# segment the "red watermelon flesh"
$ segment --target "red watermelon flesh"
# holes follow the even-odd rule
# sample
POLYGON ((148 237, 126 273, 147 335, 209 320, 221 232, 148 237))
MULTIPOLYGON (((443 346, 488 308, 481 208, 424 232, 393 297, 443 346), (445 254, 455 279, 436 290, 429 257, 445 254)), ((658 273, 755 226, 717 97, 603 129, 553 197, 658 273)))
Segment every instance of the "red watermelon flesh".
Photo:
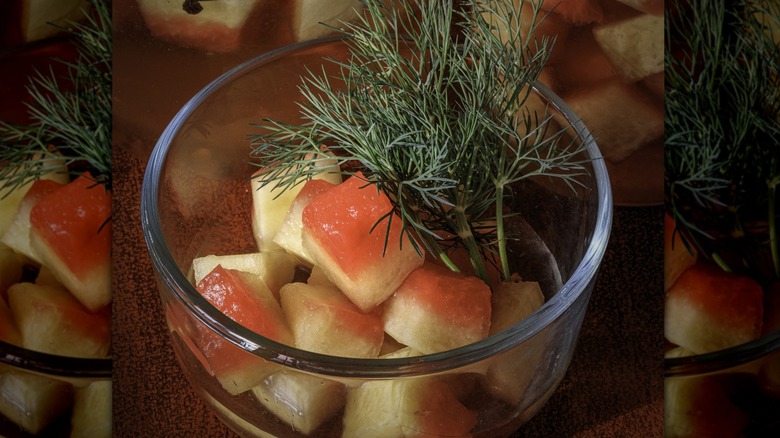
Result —
MULTIPOLYGON (((293 337, 280 308, 272 293, 258 276, 240 271, 227 269, 218 265, 198 283, 197 289, 210 303, 227 316, 247 328, 263 336, 287 345, 294 345, 293 337)), ((273 364, 242 349, 205 327, 201 327, 200 348, 211 366, 211 370, 226 390, 234 394, 243 392, 261 383, 264 377, 277 369, 273 364)))
POLYGON ((31 186, 20 202, 9 226, 2 238, 2 242, 15 251, 20 254, 39 264, 42 262, 39 254, 32 246, 30 241, 31 227, 31 209, 38 204, 40 200, 50 193, 59 189, 63 185, 52 180, 36 180, 31 186))
POLYGON ((401 239, 402 227, 400 217, 392 211, 392 205, 386 195, 378 190, 377 186, 366 182, 360 172, 317 197, 302 211, 304 245, 329 279, 364 312, 369 311, 390 296, 408 274, 424 262, 424 257, 416 252, 408 235, 401 239))
POLYGON ((463 275, 431 263, 427 263, 411 273, 393 295, 384 305, 384 321, 385 331, 398 341, 426 354, 440 352, 476 342, 488 336, 491 318, 491 297, 490 288, 481 280, 476 277, 463 275))
POLYGON ((33 246, 40 255, 43 264, 50 267, 56 278, 90 310, 94 311, 108 304, 111 299, 110 262, 111 242, 111 195, 104 186, 95 182, 89 173, 85 173, 71 182, 45 195, 30 211, 31 239, 33 246))

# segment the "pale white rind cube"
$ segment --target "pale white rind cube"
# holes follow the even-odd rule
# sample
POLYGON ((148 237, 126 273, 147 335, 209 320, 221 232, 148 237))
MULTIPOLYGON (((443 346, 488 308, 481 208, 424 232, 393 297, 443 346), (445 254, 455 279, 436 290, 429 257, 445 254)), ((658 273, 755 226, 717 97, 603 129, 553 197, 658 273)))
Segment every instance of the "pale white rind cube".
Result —
POLYGON ((348 392, 343 422, 343 438, 394 438, 408 436, 411 430, 420 436, 469 436, 469 432, 477 422, 476 414, 459 402, 445 381, 434 378, 424 378, 401 379, 368 381, 348 392))
POLYGON ((292 281, 295 273, 295 261, 292 256, 282 251, 265 252, 223 255, 209 255, 193 259, 193 274, 196 285, 218 265, 226 269, 232 269, 252 274, 260 277, 271 292, 278 299, 280 287, 292 281))
POLYGON ((80 387, 75 390, 74 404, 71 422, 71 431, 70 438, 110 438, 112 434, 112 380, 97 380, 84 387, 80 387))
POLYGON ((55 419, 66 411, 73 404, 73 388, 71 384, 44 376, 16 370, 0 368, 0 414, 8 418, 25 430, 34 435, 40 432, 55 419))
POLYGON ((262 383, 251 390, 258 401, 281 420, 299 432, 308 435, 312 433, 325 422, 336 415, 344 407, 346 400, 346 389, 342 383, 291 370, 286 369, 267 376, 262 383))
MULTIPOLYGON (((252 208, 252 229, 258 249, 263 252, 283 249, 278 244, 274 242, 274 238, 282 225, 289 210, 294 200, 304 185, 304 180, 288 188, 276 187, 274 182, 264 185, 260 176, 262 171, 257 171, 251 179, 251 187, 253 203, 252 208)), ((341 174, 333 168, 337 163, 336 159, 328 160, 319 159, 312 162, 314 166, 321 167, 323 171, 313 176, 314 179, 322 179, 337 185, 342 182, 341 174)))
MULTIPOLYGON (((541 363, 545 349, 545 336, 543 331, 513 349, 491 359, 485 375, 485 381, 488 391, 497 398, 511 404, 516 405, 521 402, 527 388, 537 371, 537 366, 541 363)), ((497 286, 492 295, 491 300, 493 311, 491 318, 490 336, 498 333, 521 321, 542 306, 544 302, 544 297, 537 282, 503 282, 497 286)))
POLYGON ((664 131, 664 119, 663 108, 658 106, 651 98, 638 90, 632 85, 619 80, 610 80, 572 94, 565 99, 575 114, 579 116, 594 137, 604 157, 615 163, 622 161, 639 149, 662 136, 664 131))
POLYGON ((643 14, 625 20, 594 26, 593 31, 594 37, 614 66, 627 81, 637 81, 653 74, 663 72, 664 66, 664 16, 643 14))
POLYGON ((357 12, 361 7, 361 2, 358 0, 331 0, 327 1, 317 0, 298 0, 294 2, 294 14, 293 25, 294 36, 296 41, 302 41, 320 37, 333 31, 324 24, 340 28, 339 21, 348 21, 357 17, 357 12))

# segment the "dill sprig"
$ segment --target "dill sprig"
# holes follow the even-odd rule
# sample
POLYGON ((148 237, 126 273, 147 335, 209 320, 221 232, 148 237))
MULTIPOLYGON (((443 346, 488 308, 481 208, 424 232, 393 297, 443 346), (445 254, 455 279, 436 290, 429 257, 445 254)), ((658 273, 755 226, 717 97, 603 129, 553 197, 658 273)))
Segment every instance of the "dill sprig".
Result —
POLYGON ((365 14, 341 26, 351 53, 346 61, 331 60, 339 69, 334 78, 323 72, 310 71, 299 88, 304 98, 301 107, 302 122, 299 126, 266 119, 259 125, 266 133, 253 136, 253 156, 263 170, 260 183, 282 188, 292 187, 324 169, 311 163, 336 158, 336 166, 351 173, 361 171, 369 183, 375 183, 390 199, 394 207, 379 223, 397 213, 406 231, 453 270, 459 269, 447 256, 447 249, 458 244, 468 251, 475 273, 487 282, 487 263, 495 260, 507 281, 511 276, 506 244, 510 238, 503 224, 510 215, 503 210, 516 182, 534 176, 558 177, 572 185, 584 171, 583 144, 567 136, 548 112, 538 114, 525 105, 555 41, 545 36, 534 36, 542 17, 541 2, 465 1, 457 5, 439 0, 382 2, 365 1, 365 14), (532 17, 520 16, 523 7, 530 7, 532 17), (414 6, 418 14, 408 14, 414 6))
POLYGON ((31 122, 25 125, 0 122, 0 187, 8 188, 8 192, 60 167, 63 162, 76 174, 88 169, 97 181, 111 188, 111 129, 112 125, 111 98, 111 0, 91 0, 93 6, 83 21, 69 23, 70 28, 64 30, 72 35, 78 55, 73 63, 58 58, 54 61, 64 64, 66 71, 65 77, 59 77, 51 68, 47 71, 37 71, 30 79, 27 90, 32 99, 27 106, 31 122))
POLYGON ((780 94, 778 73, 780 69, 780 49, 772 37, 771 27, 780 28, 780 4, 773 1, 734 1, 676 0, 669 5, 674 13, 667 14, 666 23, 665 78, 666 82, 665 171, 668 209, 687 245, 721 266, 724 270, 750 274, 763 279, 780 277, 780 257, 777 250, 776 231, 776 189, 780 179, 780 94))

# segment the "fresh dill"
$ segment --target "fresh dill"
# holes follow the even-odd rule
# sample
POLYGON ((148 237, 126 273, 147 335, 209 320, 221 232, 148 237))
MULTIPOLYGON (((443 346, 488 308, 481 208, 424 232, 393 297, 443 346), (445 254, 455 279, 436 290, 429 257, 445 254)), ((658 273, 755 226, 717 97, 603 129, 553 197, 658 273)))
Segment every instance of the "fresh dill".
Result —
POLYGON ((780 278, 780 256, 776 237, 777 187, 780 182, 780 51, 771 29, 780 29, 780 3, 766 0, 737 1, 673 0, 666 18, 665 78, 666 82, 665 168, 667 207, 687 246, 729 271, 748 274, 767 280, 780 278))
POLYGON ((497 264, 505 280, 511 279, 506 243, 510 238, 503 224, 510 214, 503 210, 516 181, 540 175, 560 178, 571 185, 585 172, 584 143, 573 139, 556 124, 551 112, 538 114, 527 104, 534 85, 551 52, 555 39, 534 34, 544 15, 539 1, 508 2, 499 0, 452 2, 436 0, 386 2, 371 0, 365 2, 365 14, 341 27, 351 54, 346 61, 330 60, 338 66, 336 77, 312 70, 299 86, 305 101, 301 104, 302 124, 295 125, 269 120, 257 125, 265 132, 252 137, 252 155, 263 170, 259 177, 263 185, 285 188, 298 184, 324 168, 312 166, 313 161, 337 158, 337 165, 351 174, 358 170, 388 196, 406 231, 453 270, 459 269, 447 256, 447 250, 456 245, 467 249, 475 273, 487 282, 488 262, 497 264))
POLYGON ((0 186, 10 191, 60 167, 63 162, 75 172, 89 170, 96 181, 111 188, 111 130, 112 126, 111 87, 111 0, 91 0, 92 6, 83 21, 70 23, 69 29, 62 29, 72 35, 78 55, 73 63, 58 58, 54 62, 64 63, 66 71, 65 77, 57 76, 52 69, 36 72, 30 79, 27 90, 32 99, 28 106, 29 124, 12 124, 0 120, 0 186))

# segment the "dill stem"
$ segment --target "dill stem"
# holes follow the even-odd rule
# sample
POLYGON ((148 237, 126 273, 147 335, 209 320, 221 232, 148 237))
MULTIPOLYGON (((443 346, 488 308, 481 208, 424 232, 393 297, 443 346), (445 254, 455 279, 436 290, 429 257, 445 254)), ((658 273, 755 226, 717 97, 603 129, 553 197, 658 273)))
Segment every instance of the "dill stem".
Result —
POLYGON ((503 209, 504 187, 503 181, 496 184, 496 233, 499 255, 501 266, 501 273, 504 280, 509 280, 511 274, 507 256, 507 246, 504 226, 503 209))
POLYGON ((438 252, 437 257, 443 262, 447 268, 454 272, 461 272, 461 271, 457 265, 453 262, 445 252, 438 252))
POLYGON ((474 269, 475 275, 481 279, 487 284, 489 284, 487 273, 482 255, 471 228, 469 221, 464 212, 461 208, 456 208, 456 218, 459 231, 458 235, 461 239, 469 253, 469 258, 474 269))
MULTIPOLYGON (((439 245, 435 237, 427 233, 425 234, 419 234, 420 238, 425 241, 424 246, 433 254, 435 258, 443 262, 448 269, 455 272, 461 272, 460 268, 457 266, 447 254, 445 250, 439 245)), ((417 223, 421 223, 421 218, 417 209, 409 209, 411 210, 405 214, 410 214, 414 216, 413 220, 417 223)))
MULTIPOLYGON (((548 58, 552 40, 545 37, 532 41, 533 29, 520 31, 523 3, 500 0, 466 0, 462 2, 444 2, 437 0, 364 0, 369 15, 344 24, 350 56, 347 61, 334 61, 339 72, 332 75, 310 71, 299 89, 306 101, 301 106, 301 125, 266 120, 268 132, 253 136, 253 157, 260 159, 259 168, 274 162, 298 172, 294 158, 308 152, 313 144, 330 144, 343 164, 353 162, 388 195, 408 234, 415 238, 415 249, 438 259, 452 271, 471 270, 464 266, 456 266, 445 251, 466 249, 475 276, 488 283, 488 271, 500 262, 494 256, 500 251, 502 278, 512 278, 507 253, 514 229, 501 223, 512 211, 507 205, 507 216, 501 207, 514 182, 534 174, 558 176, 570 183, 585 169, 576 157, 585 145, 557 147, 560 136, 524 135, 533 132, 546 132, 546 120, 539 115, 518 116, 517 110, 524 104, 528 87, 534 82, 544 61, 548 58), (425 19, 401 12, 413 8, 419 6, 425 19), (331 85, 331 76, 344 87, 331 85), (497 25, 507 28, 498 35, 497 25), (530 170, 538 162, 540 171, 530 170)), ((283 171, 269 175, 269 179, 287 179, 283 171)), ((533 0, 535 18, 542 1, 533 0)))
POLYGON ((732 271, 731 267, 729 266, 717 252, 713 252, 711 256, 711 259, 725 272, 731 273, 732 271))
POLYGON ((434 237, 428 236, 426 238, 427 244, 436 258, 444 263, 447 268, 454 272, 461 272, 460 268, 458 267, 441 247, 436 241, 434 237))

